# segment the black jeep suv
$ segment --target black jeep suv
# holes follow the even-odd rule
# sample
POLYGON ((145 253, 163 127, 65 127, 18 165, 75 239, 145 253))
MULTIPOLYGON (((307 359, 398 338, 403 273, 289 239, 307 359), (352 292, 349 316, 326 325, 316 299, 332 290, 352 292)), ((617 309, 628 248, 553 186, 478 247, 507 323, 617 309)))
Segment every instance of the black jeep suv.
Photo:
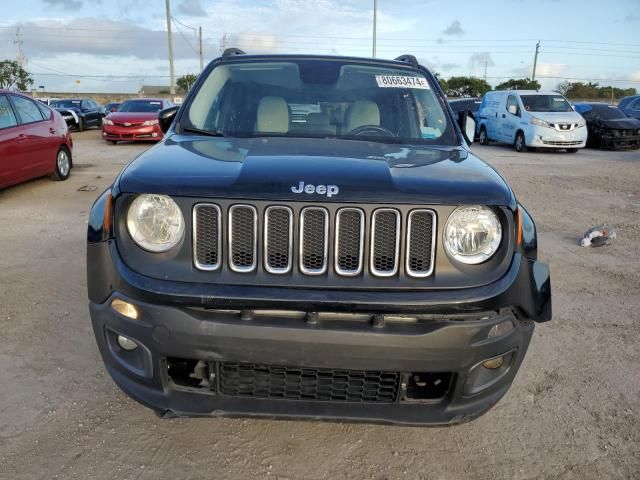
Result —
POLYGON ((87 261, 90 310, 96 340, 110 375, 125 392, 161 415, 256 415, 340 419, 411 424, 457 424, 485 413, 505 394, 524 358, 536 322, 551 319, 550 279, 547 265, 538 262, 535 225, 503 178, 469 151, 466 131, 473 132, 473 121, 454 117, 434 76, 409 55, 394 60, 298 55, 247 55, 234 48, 207 66, 182 106, 159 112, 165 139, 130 163, 93 205, 89 221, 87 261))

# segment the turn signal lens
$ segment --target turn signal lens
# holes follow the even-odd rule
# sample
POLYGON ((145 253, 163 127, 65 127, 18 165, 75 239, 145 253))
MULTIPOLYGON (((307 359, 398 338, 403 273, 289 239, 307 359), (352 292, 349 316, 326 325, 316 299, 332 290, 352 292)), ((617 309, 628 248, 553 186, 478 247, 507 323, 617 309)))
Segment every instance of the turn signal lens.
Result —
POLYGON ((500 356, 486 361, 482 363, 483 366, 488 369, 497 369, 501 367, 503 365, 504 361, 504 357, 500 356))
POLYGON ((136 307, 132 304, 117 298, 111 302, 111 308, 122 315, 135 320, 139 318, 139 313, 136 307))

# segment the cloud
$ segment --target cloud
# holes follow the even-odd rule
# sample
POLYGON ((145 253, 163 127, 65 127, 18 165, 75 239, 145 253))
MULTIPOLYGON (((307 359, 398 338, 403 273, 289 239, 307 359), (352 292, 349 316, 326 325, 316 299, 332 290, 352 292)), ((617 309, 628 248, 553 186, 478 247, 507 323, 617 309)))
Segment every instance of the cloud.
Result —
POLYGON ((82 0, 42 0, 46 4, 54 7, 61 6, 65 10, 77 10, 81 8, 83 4, 82 0))
POLYGON ((640 82, 640 70, 637 71, 631 74, 630 79, 635 82, 640 82))
MULTIPOLYGON (((167 31, 149 29, 128 21, 116 21, 94 18, 77 18, 67 22, 56 20, 45 20, 20 23, 20 27, 29 34, 29 41, 23 43, 27 58, 46 59, 53 55, 78 53, 99 56, 127 56, 145 59, 167 59, 167 31)), ((190 32, 184 32, 191 45, 187 44, 180 34, 174 31, 173 39, 174 55, 177 59, 184 58, 197 58, 197 54, 191 49, 197 46, 196 40, 190 32)), ((12 45, 11 36, 16 24, 0 31, 0 54, 5 53, 4 47, 12 45)), ((205 41, 205 51, 214 52, 218 47, 205 41)))
POLYGON ((536 76, 547 77, 561 77, 564 73, 566 68, 566 64, 541 63, 536 66, 536 76))
POLYGON ((638 16, 634 14, 629 14, 625 16, 624 21, 627 22, 631 23, 640 22, 640 16, 638 16))
POLYGON ((207 14, 203 7, 202 8, 201 0, 184 0, 177 6, 177 12, 187 16, 196 17, 205 17, 207 14))
POLYGON ((484 70, 485 66, 490 67, 496 66, 491 56, 490 52, 474 52, 470 57, 468 62, 469 68, 473 71, 474 75, 478 75, 480 71, 484 70))
POLYGON ((460 67, 460 65, 453 63, 443 63, 440 67, 442 70, 447 72, 460 67))
POLYGON ((446 29, 441 32, 445 35, 453 36, 457 36, 464 35, 465 31, 463 29, 459 20, 454 20, 446 29))

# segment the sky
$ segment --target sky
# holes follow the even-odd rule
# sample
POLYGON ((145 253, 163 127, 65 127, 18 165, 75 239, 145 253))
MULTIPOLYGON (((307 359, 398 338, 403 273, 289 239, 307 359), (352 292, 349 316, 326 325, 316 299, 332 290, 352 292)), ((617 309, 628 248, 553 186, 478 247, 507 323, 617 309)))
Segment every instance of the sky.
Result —
MULTIPOLYGON (((408 53, 413 54, 425 65, 445 78, 461 75, 478 76, 495 85, 506 79, 531 76, 536 42, 541 41, 536 76, 545 88, 553 88, 563 80, 598 82, 602 85, 640 88, 640 0, 485 0, 481 1, 378 0, 377 29, 377 57, 391 58, 408 53)), ((20 46, 35 87, 44 86, 46 91, 91 92, 137 92, 141 85, 169 85, 167 29, 164 0, 0 0, 0 60, 17 58, 16 32, 20 32, 20 46)), ((176 76, 199 72, 198 44, 194 28, 202 27, 205 64, 220 55, 222 46, 237 46, 250 53, 305 53, 372 56, 373 0, 171 0, 171 9, 176 76)))

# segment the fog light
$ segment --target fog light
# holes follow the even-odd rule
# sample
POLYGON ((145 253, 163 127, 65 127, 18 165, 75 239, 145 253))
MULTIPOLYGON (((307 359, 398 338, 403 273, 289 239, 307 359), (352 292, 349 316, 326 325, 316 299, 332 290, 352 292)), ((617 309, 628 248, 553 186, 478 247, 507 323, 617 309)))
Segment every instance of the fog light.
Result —
POLYGON ((504 361, 504 357, 500 356, 486 361, 481 364, 486 368, 491 370, 500 368, 503 365, 504 361))
POLYGON ((488 333, 488 338, 492 338, 501 336, 507 333, 514 328, 513 324, 510 320, 506 320, 493 326, 488 333))
POLYGON ((117 298, 111 302, 111 308, 122 315, 132 319, 138 319, 139 315, 137 308, 132 304, 117 298))
POLYGON ((152 135, 153 138, 155 138, 159 135, 155 132, 153 132, 152 135))
POLYGON ((131 351, 137 349, 138 345, 135 341, 127 337, 122 335, 118 335, 117 340, 119 346, 123 349, 127 351, 131 351))

